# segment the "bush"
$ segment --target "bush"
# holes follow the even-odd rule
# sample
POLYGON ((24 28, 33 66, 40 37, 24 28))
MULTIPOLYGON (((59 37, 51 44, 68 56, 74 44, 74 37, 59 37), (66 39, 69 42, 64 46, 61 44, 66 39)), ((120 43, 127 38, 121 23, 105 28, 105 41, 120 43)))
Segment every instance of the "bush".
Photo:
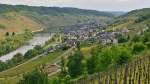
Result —
POLYGON ((150 42, 147 42, 146 45, 149 50, 150 48, 150 42))
POLYGON ((128 50, 124 49, 122 50, 121 50, 117 53, 119 53, 117 57, 116 62, 117 65, 121 65, 126 63, 130 60, 132 56, 130 52, 128 50))
POLYGON ((7 69, 7 65, 5 63, 0 61, 0 71, 2 71, 6 69, 7 69))
POLYGON ((67 63, 69 75, 74 78, 79 76, 83 74, 83 63, 82 62, 83 58, 83 54, 79 51, 78 51, 74 54, 72 55, 74 56, 70 56, 69 59, 68 63, 67 63))
POLYGON ((17 84, 49 84, 48 75, 42 70, 35 70, 27 74, 25 74, 23 75, 23 79, 19 81, 19 83, 17 84))
POLYGON ((68 50, 70 47, 66 45, 63 45, 61 48, 63 51, 68 50))
POLYGON ((24 58, 22 54, 21 53, 17 53, 12 59, 13 63, 16 64, 17 64, 23 61, 24 58))
POLYGON ((141 43, 136 43, 135 45, 134 43, 133 49, 133 53, 138 53, 144 50, 145 49, 145 45, 141 43))
POLYGON ((140 42, 141 40, 140 36, 139 35, 135 35, 132 40, 134 42, 140 42))
POLYGON ((118 43, 124 43, 128 41, 127 37, 121 34, 119 34, 118 36, 117 34, 118 43))
POLYGON ((33 49, 32 49, 30 50, 29 50, 25 53, 24 58, 29 59, 35 57, 37 55, 37 51, 33 49))

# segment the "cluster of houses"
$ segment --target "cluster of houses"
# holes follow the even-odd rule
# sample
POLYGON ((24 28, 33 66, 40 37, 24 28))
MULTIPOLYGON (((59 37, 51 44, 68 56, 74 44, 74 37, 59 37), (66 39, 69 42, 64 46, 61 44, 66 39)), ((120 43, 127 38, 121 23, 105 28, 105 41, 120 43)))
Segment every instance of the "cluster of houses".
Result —
POLYGON ((109 44, 110 43, 117 44, 118 42, 116 38, 116 32, 108 32, 102 31, 104 32, 99 32, 96 36, 97 40, 98 40, 103 44, 109 44))
POLYGON ((80 29, 75 31, 70 31, 66 33, 64 33, 64 37, 65 36, 68 38, 67 43, 71 45, 75 45, 75 43, 78 39, 78 41, 83 41, 93 39, 95 39, 95 41, 98 41, 102 43, 103 44, 111 44, 109 43, 117 44, 118 42, 117 37, 116 39, 116 35, 120 34, 127 35, 129 32, 129 30, 125 28, 123 30, 116 32, 109 32, 104 30, 98 29, 83 28, 80 29))
POLYGON ((94 42, 98 41, 99 42, 103 44, 117 44, 118 42, 117 38, 116 37, 117 34, 123 34, 125 35, 130 31, 127 29, 126 28, 121 31, 117 32, 108 32, 104 30, 96 28, 94 28, 82 27, 82 28, 75 30, 64 30, 63 35, 65 38, 67 38, 64 42, 54 46, 54 47, 49 48, 47 52, 50 53, 54 52, 55 51, 65 45, 70 46, 68 47, 76 46, 77 42, 80 41, 85 41, 92 40, 94 42))

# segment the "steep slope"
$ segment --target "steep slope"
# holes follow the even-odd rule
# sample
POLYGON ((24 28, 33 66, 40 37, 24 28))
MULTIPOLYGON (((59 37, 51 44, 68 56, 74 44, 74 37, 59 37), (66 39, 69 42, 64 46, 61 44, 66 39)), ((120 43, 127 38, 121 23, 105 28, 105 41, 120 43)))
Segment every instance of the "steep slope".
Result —
POLYGON ((143 8, 145 9, 134 10, 128 13, 117 18, 117 19, 114 23, 109 26, 108 30, 121 30, 125 28, 130 29, 133 34, 133 30, 134 32, 138 32, 142 30, 150 27, 150 8, 143 8))
POLYGON ((93 21, 93 20, 97 21, 97 20, 101 23, 111 22, 112 18, 114 15, 110 13, 106 12, 101 12, 93 10, 86 10, 74 8, 68 8, 50 7, 36 7, 32 6, 18 5, 10 5, 0 4, 0 31, 11 31, 9 30, 20 31, 21 29, 28 28, 34 29, 32 30, 38 29, 42 27, 42 28, 46 28, 46 30, 50 30, 50 31, 54 30, 58 30, 67 26, 68 27, 77 24, 82 24, 93 21), (9 24, 11 25, 6 25, 9 24))
POLYGON ((31 29, 33 31, 40 30, 42 27, 43 26, 39 24, 30 18, 15 12, 8 12, 10 13, 5 13, 1 15, 0 16, 0 37, 4 36, 6 32, 12 33, 13 32, 19 33, 25 30, 26 29, 31 29))

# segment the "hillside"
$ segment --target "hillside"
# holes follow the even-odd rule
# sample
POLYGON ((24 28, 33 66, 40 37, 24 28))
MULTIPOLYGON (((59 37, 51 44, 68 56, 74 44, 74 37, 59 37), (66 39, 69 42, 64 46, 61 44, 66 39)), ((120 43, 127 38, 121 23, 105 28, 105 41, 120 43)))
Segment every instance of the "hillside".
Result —
POLYGON ((138 32, 146 28, 150 27, 150 8, 146 8, 142 9, 134 10, 117 18, 115 19, 117 19, 114 23, 109 26, 108 30, 121 30, 125 28, 129 29, 129 31, 130 29, 132 34, 134 32, 132 31, 137 32, 138 32))
POLYGON ((0 4, 0 32, 3 32, 0 36, 2 36, 7 32, 19 32, 25 29, 26 28, 28 28, 32 30, 37 30, 41 28, 49 28, 47 29, 51 31, 54 30, 58 30, 67 26, 68 27, 77 24, 81 24, 95 20, 97 21, 97 20, 101 23, 109 22, 111 21, 111 17, 115 16, 114 15, 110 13, 106 12, 101 12, 93 10, 86 10, 74 8, 68 8, 50 7, 36 7, 32 6, 16 5, 10 5, 0 4))
MULTIPOLYGON (((149 51, 150 47, 149 45, 150 41, 150 23, 150 8, 144 8, 146 9, 134 10, 128 13, 117 18, 116 17, 117 20, 107 28, 110 28, 107 30, 112 31, 116 31, 114 32, 125 30, 123 29, 128 29, 129 31, 129 35, 132 35, 132 37, 129 36, 128 41, 123 43, 119 43, 116 45, 112 45, 114 44, 109 45, 108 50, 104 51, 106 47, 102 48, 100 46, 100 50, 95 51, 94 54, 87 63, 90 67, 87 69, 89 72, 88 76, 84 77, 84 75, 82 79, 75 79, 75 80, 74 84, 150 84, 150 69, 150 64, 149 59, 150 61, 150 55, 149 51), (99 54, 95 54, 95 52, 102 52, 99 54), (113 48, 109 50, 109 47, 111 47, 113 48), (96 67, 94 70, 93 67, 96 67), (120 51, 118 52, 118 50, 122 50, 120 51), (92 66, 95 64, 96 66, 92 66), (121 47, 122 45, 122 48, 118 48, 121 47), (97 71, 95 70, 100 69, 97 71), (100 58, 100 60, 97 59, 100 58), (98 64, 100 64, 100 65, 96 65, 98 64), (111 62, 112 59, 112 64, 111 62), (142 47, 143 45, 143 49, 142 47), (114 50, 114 54, 113 52, 114 50), (104 59, 103 57, 104 55, 104 59), (119 56, 119 60, 118 58, 119 56)), ((118 32, 122 34, 125 32, 118 32)), ((126 37, 128 33, 125 33, 126 37)))
POLYGON ((10 13, 6 13, 2 15, 0 15, 0 37, 4 36, 6 32, 12 33, 13 32, 17 32, 17 33, 25 30, 26 29, 31 29, 33 31, 38 30, 42 28, 42 25, 41 25, 37 23, 33 20, 30 18, 23 15, 19 14, 15 12, 8 12, 10 13))

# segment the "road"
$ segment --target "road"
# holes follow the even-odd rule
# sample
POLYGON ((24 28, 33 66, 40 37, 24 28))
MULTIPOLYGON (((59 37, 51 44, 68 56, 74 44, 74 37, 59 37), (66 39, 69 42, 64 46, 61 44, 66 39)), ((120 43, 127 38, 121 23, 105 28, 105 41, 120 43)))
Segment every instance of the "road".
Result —
MULTIPOLYGON (((59 69, 60 66, 56 64, 60 63, 62 57, 64 57, 64 59, 67 59, 73 52, 75 48, 76 47, 73 47, 71 48, 64 53, 56 59, 51 62, 46 64, 46 67, 50 67, 48 68, 52 69, 54 68, 52 67, 56 68, 55 67, 59 67, 58 68, 55 69, 55 71, 50 73, 48 73, 49 78, 50 77, 56 74, 61 71, 60 68, 59 69), (56 65, 56 66, 50 66, 52 65, 56 65)), ((47 69, 47 71, 48 70, 50 69, 47 69)))
MULTIPOLYGON (((69 55, 70 57, 70 55, 74 49, 76 47, 73 47, 71 48, 65 52, 60 56, 57 56, 59 57, 54 60, 46 64, 46 66, 51 66, 53 64, 57 64, 59 61, 60 63, 61 57, 67 58, 69 55)), ((24 65, 25 64, 29 63, 41 57, 42 56, 46 56, 44 55, 45 53, 42 54, 37 56, 31 59, 26 62, 19 65, 10 69, 6 70, 2 72, 0 72, 1 73, 5 73, 9 70, 11 70, 19 68, 19 67, 24 65)), ((60 69, 56 69, 58 70, 53 71, 55 72, 49 73, 49 77, 58 73, 59 71, 60 73, 60 69)), ((8 77, 6 78, 13 79, 14 79, 18 77, 19 76, 11 76, 13 77, 8 77)), ((3 79, 5 80, 5 78, 0 78, 3 79)), ((20 75, 22 75, 21 73, 20 75)), ((52 66, 52 68, 53 68, 53 67, 52 66)), ((1 81, 0 80, 0 82, 1 82, 1 81)))

